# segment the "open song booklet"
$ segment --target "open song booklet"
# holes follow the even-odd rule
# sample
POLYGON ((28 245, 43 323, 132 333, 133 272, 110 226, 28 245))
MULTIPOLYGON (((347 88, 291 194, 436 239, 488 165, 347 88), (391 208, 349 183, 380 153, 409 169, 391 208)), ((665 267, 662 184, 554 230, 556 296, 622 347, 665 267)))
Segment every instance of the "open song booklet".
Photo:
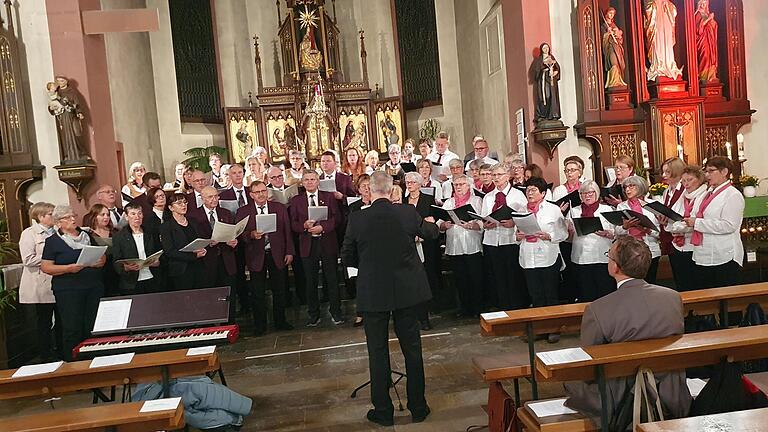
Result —
POLYGON ((115 261, 116 263, 127 264, 135 264, 139 265, 139 268, 142 269, 150 266, 159 261, 160 257, 164 252, 161 250, 149 256, 144 259, 137 258, 133 259, 123 259, 115 261))
POLYGON ((245 230, 249 220, 250 216, 246 216, 244 219, 235 224, 229 224, 218 221, 214 224, 211 239, 201 239, 199 238, 194 240, 184 247, 179 250, 182 252, 193 252, 197 250, 203 249, 208 246, 213 242, 225 243, 233 240, 240 236, 245 230))

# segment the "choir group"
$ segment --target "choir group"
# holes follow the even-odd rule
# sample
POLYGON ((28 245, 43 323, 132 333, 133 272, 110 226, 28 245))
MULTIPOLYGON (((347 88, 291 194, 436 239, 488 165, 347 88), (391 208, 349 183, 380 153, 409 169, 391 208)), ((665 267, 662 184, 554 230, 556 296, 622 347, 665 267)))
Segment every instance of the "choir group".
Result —
MULTIPOLYGON (((555 187, 542 178, 541 168, 512 153, 497 161, 483 136, 473 138, 473 151, 463 158, 451 151, 448 134, 441 131, 436 138, 390 145, 385 164, 374 150, 365 154, 353 146, 339 155, 330 150, 322 154, 317 171, 310 168, 301 152, 291 151, 285 166, 269 165, 266 151, 260 147, 241 164, 223 164, 220 155, 210 156, 211 174, 177 164, 173 181, 163 184, 160 176, 136 162, 129 167, 129 182, 118 191, 111 184, 99 187, 95 203, 81 220, 69 206, 37 202, 29 209, 33 224, 21 234, 20 245, 24 267, 19 300, 35 307, 43 357, 69 359, 72 348, 90 335, 100 297, 221 286, 232 286, 231 319, 236 317, 235 305, 252 316, 256 335, 267 332, 267 290, 272 292, 273 326, 278 330, 293 329, 285 315, 285 307, 297 301, 307 305, 309 327, 317 326, 322 319, 321 302, 326 301, 333 324, 346 323, 341 298, 354 296, 355 270, 338 261, 349 212, 364 211, 372 203, 368 176, 379 169, 392 175, 397 185, 390 200, 415 207, 420 216, 436 223, 443 234, 439 240, 416 240, 419 256, 426 271, 433 299, 418 309, 423 330, 431 328, 428 314, 458 306, 460 316, 476 316, 483 311, 516 309, 594 300, 617 289, 615 280, 608 274, 609 249, 617 236, 629 235, 647 244, 653 261, 644 279, 655 284, 660 255, 668 254, 678 291, 736 284, 743 258, 740 230, 745 200, 731 182, 732 164, 727 157, 712 157, 700 168, 673 157, 662 164, 663 179, 668 187, 659 201, 650 198, 646 179, 635 174, 635 160, 623 155, 615 160, 615 179, 604 187, 584 176, 584 161, 576 155, 564 159, 565 182, 555 187), (248 218, 246 227, 237 238, 220 242, 210 240, 188 250, 195 239, 211 239, 216 224, 234 224, 248 218), (76 263, 81 249, 93 245, 108 245, 108 253, 97 262, 84 266, 76 263), (443 280, 443 253, 451 269, 452 283, 443 280), (263 215, 274 215, 274 224, 265 229, 263 215), (50 323, 55 313, 58 336, 52 336, 50 323), (136 261, 159 255, 159 260, 136 261)), ((549 342, 557 342, 559 335, 549 334, 549 342)))

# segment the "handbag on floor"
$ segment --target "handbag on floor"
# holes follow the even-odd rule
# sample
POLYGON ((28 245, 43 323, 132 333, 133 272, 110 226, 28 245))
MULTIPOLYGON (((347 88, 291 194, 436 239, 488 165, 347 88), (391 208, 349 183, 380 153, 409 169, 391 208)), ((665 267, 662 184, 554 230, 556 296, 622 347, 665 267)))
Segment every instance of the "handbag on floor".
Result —
POLYGON ((660 421, 664 421, 664 416, 661 405, 654 374, 650 369, 640 367, 635 377, 634 387, 628 384, 624 394, 609 424, 609 432, 623 432, 627 430, 636 430, 637 425, 641 423, 660 421))
POLYGON ((512 397, 504 389, 499 381, 490 384, 488 402, 488 410, 489 432, 519 432, 519 425, 517 419, 517 408, 512 397))

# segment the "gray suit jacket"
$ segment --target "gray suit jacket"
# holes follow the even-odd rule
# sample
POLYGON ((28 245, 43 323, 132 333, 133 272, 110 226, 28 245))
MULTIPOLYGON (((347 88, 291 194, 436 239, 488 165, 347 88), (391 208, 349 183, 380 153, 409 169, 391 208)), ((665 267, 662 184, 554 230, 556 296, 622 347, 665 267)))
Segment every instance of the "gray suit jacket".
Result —
MULTIPOLYGON (((587 346, 637 340, 661 338, 684 333, 684 321, 682 300, 678 292, 671 289, 649 284, 639 279, 632 279, 624 283, 618 290, 591 303, 585 309, 581 325, 581 346, 587 346)), ((666 418, 679 418, 687 416, 692 401, 686 382, 685 370, 666 373, 654 374, 666 418)), ((600 396, 596 382, 573 382, 564 384, 568 398, 565 405, 597 418, 601 410, 600 396)), ((616 406, 620 402, 628 384, 634 386, 634 376, 608 380, 608 399, 609 417, 613 416, 616 406)))

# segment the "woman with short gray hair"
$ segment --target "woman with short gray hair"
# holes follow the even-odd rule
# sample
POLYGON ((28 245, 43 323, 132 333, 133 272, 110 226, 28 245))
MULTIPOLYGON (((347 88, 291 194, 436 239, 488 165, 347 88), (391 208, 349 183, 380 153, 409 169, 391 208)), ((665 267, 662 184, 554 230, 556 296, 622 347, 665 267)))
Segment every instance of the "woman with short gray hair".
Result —
POLYGON ((55 207, 52 213, 53 220, 59 230, 45 240, 41 265, 42 271, 52 276, 51 283, 62 325, 62 354, 65 360, 71 360, 72 350, 81 342, 88 337, 95 321, 99 300, 104 295, 103 267, 106 261, 105 254, 96 263, 86 266, 76 264, 81 252, 87 246, 96 245, 95 241, 88 232, 77 226, 75 213, 70 206, 59 205, 55 207))
POLYGON ((650 249, 652 258, 651 265, 645 279, 649 284, 655 284, 658 264, 661 253, 659 241, 659 224, 654 213, 644 208, 645 198, 648 192, 648 185, 645 179, 636 175, 632 175, 624 179, 621 183, 627 199, 617 205, 616 210, 630 210, 644 215, 653 223, 655 230, 641 225, 637 219, 624 220, 622 226, 617 226, 615 230, 616 235, 629 235, 646 243, 650 249))
MULTIPOLYGON (((23 267, 19 290, 19 303, 28 304, 30 308, 34 307, 37 323, 37 339, 39 355, 44 362, 52 361, 57 358, 53 351, 51 330, 55 308, 55 300, 51 287, 51 276, 41 271, 42 258, 45 240, 54 233, 53 215, 54 205, 49 203, 40 202, 32 205, 28 212, 33 224, 21 233, 19 241, 19 249, 23 267)), ((56 327, 58 336, 57 340, 60 340, 61 321, 57 316, 56 327)))
POLYGON ((405 173, 401 165, 401 147, 397 144, 391 144, 388 149, 389 160, 383 165, 383 170, 393 177, 394 184, 402 186, 404 181, 405 173))
POLYGON ((578 291, 578 301, 583 302, 591 302, 615 290, 616 282, 608 272, 608 259, 606 255, 611 246, 614 235, 614 227, 600 214, 614 210, 610 206, 600 203, 600 187, 595 181, 587 180, 578 189, 581 201, 581 205, 573 207, 568 214, 567 223, 569 233, 572 239, 571 260, 574 278, 578 291), (601 223, 602 229, 593 233, 583 235, 579 235, 575 226, 582 218, 598 217, 601 223))

